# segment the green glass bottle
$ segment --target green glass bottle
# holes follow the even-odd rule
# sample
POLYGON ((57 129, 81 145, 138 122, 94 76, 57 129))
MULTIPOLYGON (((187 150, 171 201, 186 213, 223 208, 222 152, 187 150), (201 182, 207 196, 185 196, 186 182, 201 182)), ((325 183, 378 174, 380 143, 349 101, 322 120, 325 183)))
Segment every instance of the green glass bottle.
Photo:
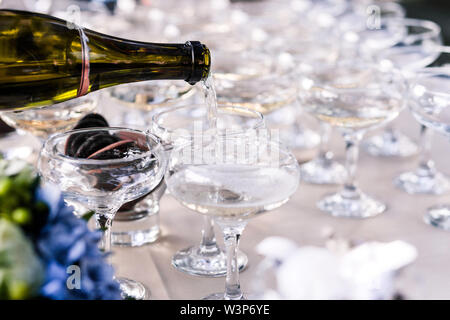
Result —
POLYGON ((207 78, 210 70, 210 53, 207 47, 199 42, 192 41, 181 44, 164 44, 139 42, 110 36, 79 27, 60 19, 46 15, 30 12, 10 10, 0 10, 0 110, 8 110, 23 109, 52 104, 72 99, 103 88, 121 84, 146 80, 171 79, 184 80, 192 84, 207 78))

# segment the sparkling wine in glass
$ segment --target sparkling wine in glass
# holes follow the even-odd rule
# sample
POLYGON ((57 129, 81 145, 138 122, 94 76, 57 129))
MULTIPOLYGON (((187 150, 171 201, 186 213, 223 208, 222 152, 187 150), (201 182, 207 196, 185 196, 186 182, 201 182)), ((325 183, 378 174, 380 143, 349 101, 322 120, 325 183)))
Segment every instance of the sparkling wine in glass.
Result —
MULTIPOLYGON (((34 156, 38 154, 42 145, 47 138, 52 134, 69 130, 75 126, 78 121, 87 114, 96 110, 98 103, 98 99, 94 96, 79 98, 69 101, 48 106, 29 110, 11 111, 0 112, 0 116, 5 123, 16 129, 20 135, 30 135, 39 140, 39 147, 34 148, 34 156)), ((31 159, 34 163, 35 158, 31 159)))
POLYGON ((13 111, 8 111, 0 113, 1 118, 9 125, 15 128, 19 131, 28 133, 39 139, 43 142, 50 135, 54 133, 66 131, 75 126, 78 121, 87 114, 94 112, 97 105, 96 100, 91 97, 89 98, 82 98, 58 104, 31 110, 13 111))
MULTIPOLYGON (((160 137, 165 148, 168 158, 173 149, 188 143, 206 138, 241 135, 265 128, 263 117, 259 112, 237 106, 227 105, 219 105, 215 124, 215 128, 211 128, 208 116, 208 108, 204 105, 191 105, 171 108, 165 111, 153 115, 153 124, 150 131, 160 137)), ((205 216, 204 221, 201 240, 200 244, 188 247, 177 252, 172 259, 172 264, 179 270, 190 274, 211 277, 224 276, 226 272, 226 257, 224 251, 217 245, 212 218, 205 216)), ((238 270, 243 270, 247 264, 248 260, 245 254, 239 251, 237 260, 238 270)))
POLYGON ((195 95, 198 90, 198 86, 192 86, 184 82, 167 80, 162 80, 153 82, 144 82, 124 85, 112 88, 106 91, 102 98, 105 106, 114 105, 114 112, 109 108, 102 108, 104 113, 109 115, 109 119, 113 125, 124 126, 141 130, 145 130, 151 126, 152 122, 152 116, 160 109, 166 109, 183 103, 187 103, 195 95))
POLYGON ((297 88, 295 84, 295 73, 288 69, 283 67, 267 54, 259 52, 254 55, 260 62, 245 66, 244 59, 228 70, 226 66, 216 66, 216 71, 213 75, 217 96, 217 101, 222 104, 237 105, 261 112, 264 116, 268 127, 279 130, 282 141, 290 148, 297 150, 312 149, 319 144, 320 137, 313 131, 300 125, 301 109, 297 96, 297 88), (237 68, 237 64, 240 64, 242 68, 237 68))

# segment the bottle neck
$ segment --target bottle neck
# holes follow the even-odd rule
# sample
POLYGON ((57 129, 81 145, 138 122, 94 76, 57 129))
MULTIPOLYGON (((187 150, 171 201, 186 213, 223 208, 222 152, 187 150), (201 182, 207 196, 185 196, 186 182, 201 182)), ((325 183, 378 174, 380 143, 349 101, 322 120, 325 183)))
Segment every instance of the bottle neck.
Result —
POLYGON ((147 43, 117 38, 80 28, 61 19, 37 13, 1 9, 0 14, 0 110, 37 107, 62 102, 104 88, 126 83, 148 80, 179 79, 193 84, 207 77, 209 73, 211 60, 209 50, 203 45, 195 41, 179 44, 167 44, 147 43))
POLYGON ((190 78, 185 80, 189 83, 193 85, 199 81, 204 80, 208 77, 210 70, 211 63, 211 59, 209 49, 198 41, 189 41, 184 45, 190 46, 192 51, 192 72, 190 78))
POLYGON ((159 80, 163 79, 184 80, 192 85, 208 76, 210 69, 210 54, 208 48, 197 41, 189 41, 183 44, 170 44, 148 43, 134 41, 117 38, 101 34, 88 30, 80 31, 80 38, 82 51, 81 55, 83 59, 81 63, 82 73, 80 88, 85 87, 87 81, 90 89, 80 90, 80 94, 119 84, 148 80, 159 80))

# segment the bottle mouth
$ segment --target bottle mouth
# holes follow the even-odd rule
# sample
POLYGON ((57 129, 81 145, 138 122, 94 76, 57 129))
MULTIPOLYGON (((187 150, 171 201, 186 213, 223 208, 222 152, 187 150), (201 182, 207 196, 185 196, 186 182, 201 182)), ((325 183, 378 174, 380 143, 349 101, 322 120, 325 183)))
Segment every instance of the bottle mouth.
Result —
POLYGON ((186 80, 189 84, 193 85, 199 81, 204 80, 207 78, 210 72, 211 62, 211 57, 209 49, 203 44, 198 41, 188 41, 185 45, 191 48, 192 56, 192 71, 190 77, 186 80))

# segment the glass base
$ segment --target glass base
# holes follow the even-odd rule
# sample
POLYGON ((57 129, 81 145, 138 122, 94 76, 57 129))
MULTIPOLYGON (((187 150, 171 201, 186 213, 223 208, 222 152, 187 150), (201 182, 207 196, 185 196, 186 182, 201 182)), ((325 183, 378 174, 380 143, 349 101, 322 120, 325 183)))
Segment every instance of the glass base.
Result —
POLYGON ((112 231, 112 244, 116 246, 127 247, 134 247, 141 246, 155 242, 159 238, 160 234, 159 211, 160 211, 159 200, 166 189, 164 184, 163 186, 156 189, 149 195, 137 203, 129 210, 117 212, 115 216, 112 231))
MULTIPOLYGON (((160 237, 159 214, 159 206, 157 212, 146 212, 146 214, 137 219, 129 221, 115 219, 112 228, 112 243, 114 246, 127 247, 135 247, 144 245, 155 242, 160 237)), ((119 212, 119 216, 125 212, 119 212)))
POLYGON ((394 184, 399 188, 410 194, 431 194, 438 195, 444 193, 450 189, 450 183, 449 179, 442 174, 437 172, 432 175, 424 175, 422 169, 418 169, 418 170, 410 172, 406 172, 402 174, 394 180, 394 184))
POLYGON ((345 190, 326 197, 318 202, 317 205, 319 209, 336 217, 361 218, 367 218, 375 216, 385 211, 386 209, 386 205, 376 200, 361 192, 356 193, 351 197, 345 195, 345 190))
POLYGON ((342 184, 346 181, 347 173, 345 167, 341 164, 333 160, 322 157, 319 157, 304 164, 300 167, 301 180, 313 184, 342 184))
POLYGON ((148 229, 136 230, 117 232, 117 231, 112 233, 112 245, 120 247, 137 247, 153 243, 159 238, 160 234, 160 230, 159 226, 155 226, 148 229))
MULTIPOLYGON (((208 277, 221 277, 226 275, 227 271, 227 262, 225 253, 219 249, 216 254, 206 255, 199 253, 201 248, 197 247, 191 247, 177 252, 172 259, 172 265, 178 270, 193 275, 208 277)), ((247 265, 248 259, 246 255, 240 251, 238 253, 238 261, 239 271, 243 271, 247 265)))
POLYGON ((417 154, 419 150, 417 144, 412 141, 409 137, 400 132, 396 131, 385 131, 383 134, 374 136, 368 139, 363 143, 363 147, 366 152, 373 156, 382 157, 409 157, 417 154))
POLYGON ((432 207, 428 209, 426 214, 424 217, 424 221, 428 224, 435 227, 445 230, 450 230, 450 205, 448 204, 446 205, 437 205, 432 207))
POLYGON ((137 281, 125 278, 117 278, 116 280, 119 282, 120 288, 122 292, 121 294, 123 299, 145 300, 149 298, 149 292, 145 287, 144 285, 137 281))
POLYGON ((226 299, 224 293, 213 293, 215 294, 211 294, 203 298, 203 300, 246 300, 245 296, 243 294, 240 298, 234 299, 226 299))

